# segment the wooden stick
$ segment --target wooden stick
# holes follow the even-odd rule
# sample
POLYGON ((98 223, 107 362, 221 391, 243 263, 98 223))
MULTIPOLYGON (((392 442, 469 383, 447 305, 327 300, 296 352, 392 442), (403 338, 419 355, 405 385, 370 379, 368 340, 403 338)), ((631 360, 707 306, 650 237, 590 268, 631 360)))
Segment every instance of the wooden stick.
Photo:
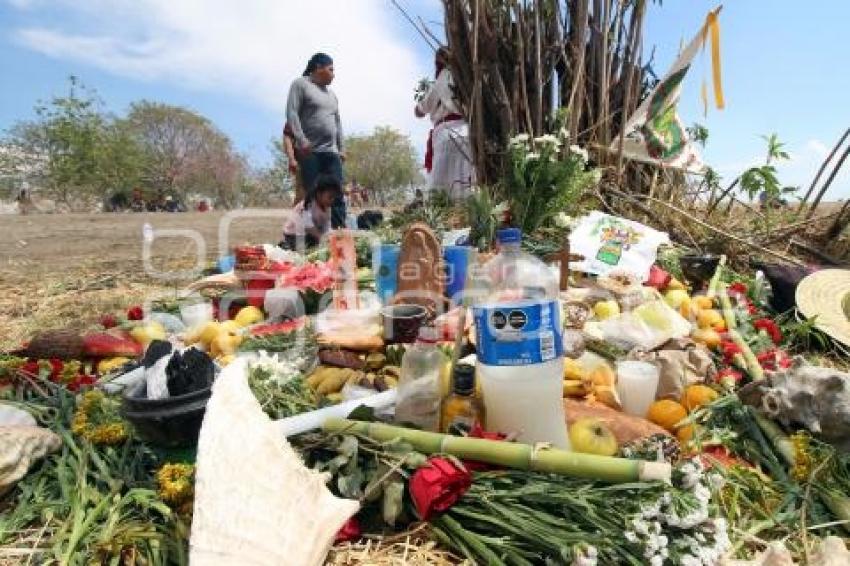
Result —
POLYGON ((850 145, 848 145, 834 167, 830 175, 818 193, 809 210, 806 217, 809 218, 814 214, 822 198, 832 183, 847 157, 850 152, 850 145))
POLYGON ((802 201, 798 213, 802 214, 821 176, 826 169, 827 166, 850 133, 850 128, 848 128, 837 142, 823 162, 817 172, 802 201))

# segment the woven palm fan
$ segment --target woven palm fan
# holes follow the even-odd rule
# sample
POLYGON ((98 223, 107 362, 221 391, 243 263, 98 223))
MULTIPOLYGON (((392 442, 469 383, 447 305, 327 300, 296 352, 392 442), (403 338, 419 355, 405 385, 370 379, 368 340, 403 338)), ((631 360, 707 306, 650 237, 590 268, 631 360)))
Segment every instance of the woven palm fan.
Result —
POLYGON ((190 543, 190 562, 193 566, 268 565, 294 564, 309 566, 322 564, 338 530, 359 508, 358 502, 335 497, 325 486, 326 476, 306 467, 275 425, 262 410, 247 383, 245 360, 236 360, 225 368, 217 379, 207 406, 198 446, 194 510, 190 543))
POLYGON ((818 271, 804 278, 796 288, 796 301, 798 310, 808 319, 815 318, 815 326, 823 332, 845 347, 850 347, 850 270, 832 269, 818 271))

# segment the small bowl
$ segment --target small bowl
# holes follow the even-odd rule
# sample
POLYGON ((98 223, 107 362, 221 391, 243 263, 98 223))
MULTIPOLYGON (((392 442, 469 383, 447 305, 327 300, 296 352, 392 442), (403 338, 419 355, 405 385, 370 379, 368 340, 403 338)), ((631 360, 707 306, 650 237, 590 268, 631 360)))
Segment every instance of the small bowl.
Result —
POLYGON ((399 305, 388 306, 381 309, 381 317, 383 321, 383 326, 384 338, 387 342, 402 343, 411 343, 416 340, 420 328, 428 316, 428 312, 424 307, 417 305, 403 304, 399 305))
POLYGON ((708 282, 714 274, 720 261, 720 256, 711 254, 682 255, 679 259, 680 266, 684 275, 688 281, 696 285, 708 282))

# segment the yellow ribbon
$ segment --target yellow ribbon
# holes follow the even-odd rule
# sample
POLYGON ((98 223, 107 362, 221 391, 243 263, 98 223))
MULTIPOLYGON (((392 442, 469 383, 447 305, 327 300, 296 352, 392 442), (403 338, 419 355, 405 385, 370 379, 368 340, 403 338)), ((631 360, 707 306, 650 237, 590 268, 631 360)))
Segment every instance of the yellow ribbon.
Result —
MULTIPOLYGON (((721 76, 720 51, 720 28, 717 16, 720 10, 720 7, 707 15, 706 21, 703 30, 703 41, 706 41, 710 32, 712 68, 712 75, 715 104, 717 109, 723 109, 725 105, 722 87, 721 76)), ((704 101, 706 96, 703 92, 704 101)))

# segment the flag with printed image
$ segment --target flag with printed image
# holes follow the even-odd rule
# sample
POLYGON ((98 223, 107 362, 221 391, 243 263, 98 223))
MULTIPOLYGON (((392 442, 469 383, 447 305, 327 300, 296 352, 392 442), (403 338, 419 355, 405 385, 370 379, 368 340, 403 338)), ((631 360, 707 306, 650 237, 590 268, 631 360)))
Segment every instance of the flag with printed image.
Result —
MULTIPOLYGON (((703 171, 705 167, 697 150, 688 138, 687 131, 677 112, 677 105, 680 97, 682 81, 690 68, 693 58, 711 37, 715 104, 719 108, 723 108, 723 97, 720 82, 719 49, 719 25, 717 21, 719 8, 709 13, 702 28, 681 53, 668 72, 626 123, 622 145, 624 158, 652 163, 666 167, 683 169, 695 173, 703 171)), ((609 148, 611 152, 620 153, 620 138, 617 137, 609 148)))

